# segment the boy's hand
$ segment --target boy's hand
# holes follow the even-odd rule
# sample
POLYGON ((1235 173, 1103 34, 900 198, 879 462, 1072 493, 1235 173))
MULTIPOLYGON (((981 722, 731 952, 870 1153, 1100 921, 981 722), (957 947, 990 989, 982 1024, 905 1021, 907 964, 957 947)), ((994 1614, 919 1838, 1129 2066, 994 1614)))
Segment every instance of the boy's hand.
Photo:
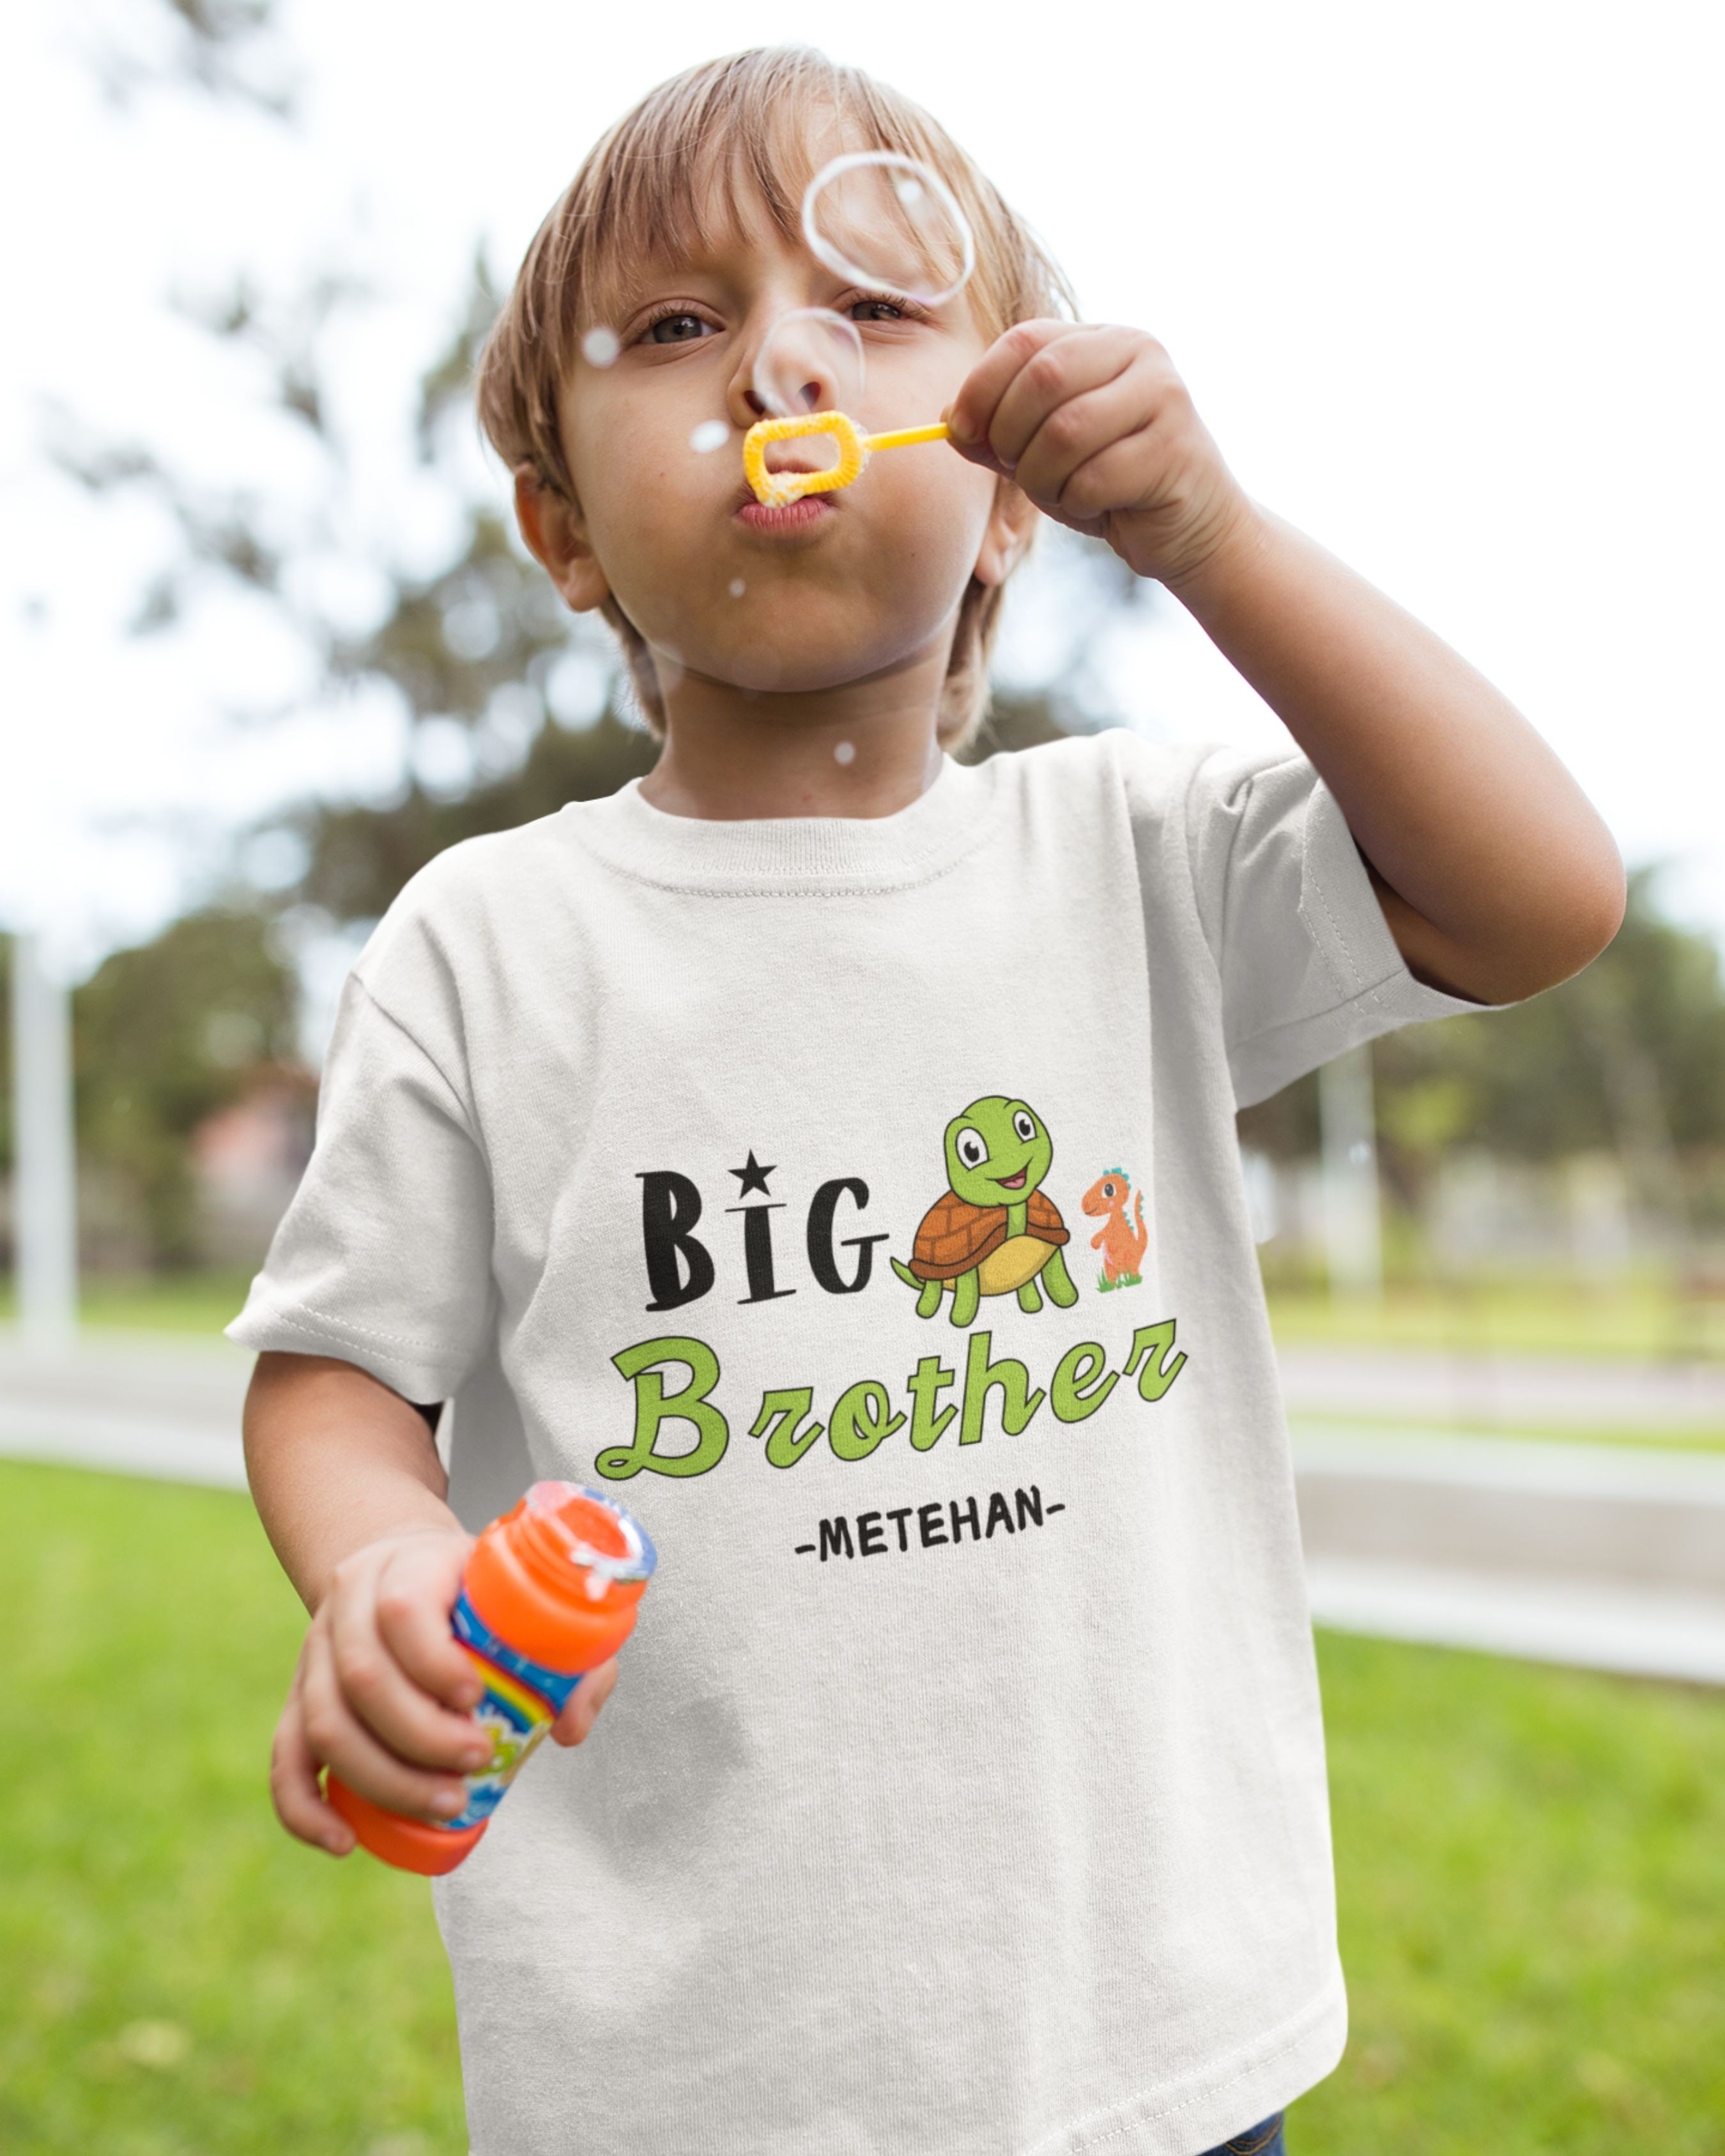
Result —
MULTIPOLYGON (((395 1812, 439 1823, 461 1810, 467 1798, 461 1775, 485 1763, 491 1748, 470 1718, 483 1688, 475 1662, 451 1636, 449 1620, 473 1537, 459 1531, 434 1527, 410 1530, 373 1541, 342 1562, 311 1623, 272 1749, 271 1799, 285 1827, 300 1839, 341 1856, 355 1846, 353 1831, 323 1799, 319 1773, 326 1765, 357 1793, 395 1812)), ((585 1676, 552 1727, 552 1736, 565 1745, 583 1742, 616 1681, 615 1657, 585 1676)))
POLYGON ((1254 519, 1254 506, 1228 470, 1165 350, 1147 333, 1130 328, 1044 319, 1019 323, 999 337, 973 369, 945 415, 954 446, 969 459, 1012 479, 1038 508, 1074 530, 1104 539, 1137 573, 1175 585, 1200 567, 1227 538, 1254 519))

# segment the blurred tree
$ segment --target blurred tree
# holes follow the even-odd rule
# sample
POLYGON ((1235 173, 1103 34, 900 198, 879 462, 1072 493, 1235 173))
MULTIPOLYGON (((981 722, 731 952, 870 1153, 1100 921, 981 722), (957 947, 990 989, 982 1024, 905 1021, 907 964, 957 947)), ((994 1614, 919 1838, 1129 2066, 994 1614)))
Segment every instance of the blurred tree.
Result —
POLYGON ((78 1142, 82 1161, 110 1170, 131 1195, 145 1227, 153 1262, 166 1268, 190 1264, 197 1252, 196 1190, 187 1140, 206 1116, 241 1098, 270 1065, 295 1063, 298 990, 291 967, 275 952, 269 923, 254 911, 208 909, 184 916, 146 946, 113 952, 73 995, 74 1060, 78 1142))
POLYGON ((155 6, 105 9, 92 20, 73 24, 94 78, 112 105, 125 108, 143 90, 173 85, 193 85, 216 98, 241 101, 282 121, 293 118, 295 94, 292 72, 278 36, 275 0, 158 0, 155 6))
MULTIPOLYGON (((1685 1212, 1683 1157, 1725 1145, 1725 997, 1717 947, 1709 937, 1665 919, 1657 906, 1658 865, 1631 871, 1625 921, 1611 946, 1576 978, 1508 1009, 1437 1021, 1386 1036, 1374 1045, 1381 1161, 1388 1184, 1409 1207, 1416 1209, 1445 1149, 1463 1141, 1524 1162, 1548 1162, 1598 1148, 1619 1153, 1646 1206, 1679 1224, 1685 1212)), ((1315 1152, 1317 1142, 1315 1079, 1304 1079, 1240 1118, 1245 1141, 1283 1158, 1315 1152)))

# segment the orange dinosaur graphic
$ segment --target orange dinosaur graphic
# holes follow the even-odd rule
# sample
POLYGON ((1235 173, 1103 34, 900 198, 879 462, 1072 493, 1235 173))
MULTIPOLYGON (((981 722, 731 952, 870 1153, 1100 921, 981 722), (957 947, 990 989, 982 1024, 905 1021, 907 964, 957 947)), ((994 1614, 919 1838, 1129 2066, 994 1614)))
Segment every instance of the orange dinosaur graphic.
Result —
POLYGON ((1103 1226, 1091 1238, 1091 1247, 1102 1251, 1103 1269, 1097 1283, 1101 1292, 1141 1283, 1140 1268, 1147 1245, 1148 1232, 1144 1222, 1142 1192, 1134 1190, 1124 1170, 1115 1168, 1106 1173, 1085 1194, 1081 1204, 1085 1214, 1103 1218, 1103 1226), (1129 1195, 1135 1204, 1135 1221, 1128 1221, 1127 1208, 1129 1195))

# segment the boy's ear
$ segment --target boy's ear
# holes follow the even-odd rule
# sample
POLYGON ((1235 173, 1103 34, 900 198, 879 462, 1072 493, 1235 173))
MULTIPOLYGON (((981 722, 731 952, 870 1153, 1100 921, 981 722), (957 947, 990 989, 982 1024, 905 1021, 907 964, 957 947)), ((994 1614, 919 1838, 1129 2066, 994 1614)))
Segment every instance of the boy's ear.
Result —
POLYGON ((609 587, 586 536, 584 525, 577 506, 544 480, 531 461, 523 461, 514 469, 515 501, 518 523, 526 545, 547 569, 561 596, 573 612, 585 612, 598 608, 609 595, 609 587))
POLYGON ((1026 494, 1011 480, 1002 476, 998 480, 993 503, 973 573, 985 587, 1003 584, 1020 557, 1039 512, 1026 494))

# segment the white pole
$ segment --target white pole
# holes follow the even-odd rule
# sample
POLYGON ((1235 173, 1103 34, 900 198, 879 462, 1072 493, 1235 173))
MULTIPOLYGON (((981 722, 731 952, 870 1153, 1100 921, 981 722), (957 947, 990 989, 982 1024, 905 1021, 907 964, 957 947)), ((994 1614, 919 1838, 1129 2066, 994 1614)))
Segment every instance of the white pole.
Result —
POLYGON ((77 1240, 69 993, 44 970, 37 937, 22 932, 13 941, 12 991, 16 1279, 21 1343, 28 1349, 48 1354, 68 1353, 74 1342, 77 1322, 77 1240))
POLYGON ((1379 1199, 1374 1129, 1373 1075, 1369 1045, 1352 1050, 1321 1068, 1319 1076, 1326 1254, 1331 1296, 1377 1301, 1382 1298, 1383 1280, 1379 1199))

